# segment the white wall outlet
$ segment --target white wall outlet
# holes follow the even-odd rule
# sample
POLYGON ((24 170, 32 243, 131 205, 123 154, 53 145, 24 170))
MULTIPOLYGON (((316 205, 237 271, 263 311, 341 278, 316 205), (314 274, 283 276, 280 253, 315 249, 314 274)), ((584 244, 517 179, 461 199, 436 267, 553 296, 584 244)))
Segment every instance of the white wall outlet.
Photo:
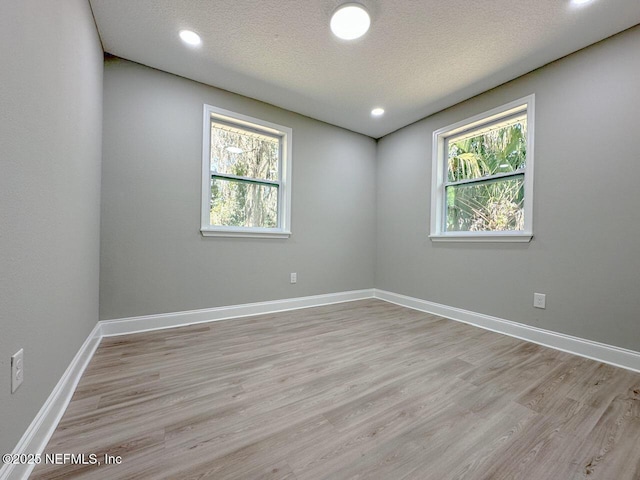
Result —
POLYGON ((24 354, 23 349, 21 349, 11 357, 11 392, 14 393, 23 382, 24 378, 24 354))
POLYGON ((291 284, 295 284, 297 281, 297 273, 291 273, 290 276, 290 282, 291 284))
POLYGON ((546 307, 546 294, 536 293, 534 293, 534 299, 533 306, 537 308, 545 309, 546 307))

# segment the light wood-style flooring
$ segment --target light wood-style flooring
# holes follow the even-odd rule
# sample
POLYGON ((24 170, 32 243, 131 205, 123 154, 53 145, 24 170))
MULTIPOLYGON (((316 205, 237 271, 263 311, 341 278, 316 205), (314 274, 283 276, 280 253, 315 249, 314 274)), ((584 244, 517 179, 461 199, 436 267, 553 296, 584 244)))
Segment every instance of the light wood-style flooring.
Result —
POLYGON ((122 465, 80 466, 38 465, 31 476, 35 479, 383 479, 636 480, 640 479, 640 375, 621 369, 377 300, 368 300, 104 339, 84 374, 66 412, 47 447, 46 452, 121 455, 122 465))

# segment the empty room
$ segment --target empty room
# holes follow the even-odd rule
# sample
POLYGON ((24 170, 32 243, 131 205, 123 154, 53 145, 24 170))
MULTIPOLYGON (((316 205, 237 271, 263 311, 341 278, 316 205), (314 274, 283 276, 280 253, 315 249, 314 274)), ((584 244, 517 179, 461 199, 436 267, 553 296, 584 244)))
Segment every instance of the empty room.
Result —
POLYGON ((193 479, 640 480, 640 149, 640 2, 636 0, 443 1, 431 0, 286 1, 228 0, 1 0, 0 17, 0 479, 193 479))

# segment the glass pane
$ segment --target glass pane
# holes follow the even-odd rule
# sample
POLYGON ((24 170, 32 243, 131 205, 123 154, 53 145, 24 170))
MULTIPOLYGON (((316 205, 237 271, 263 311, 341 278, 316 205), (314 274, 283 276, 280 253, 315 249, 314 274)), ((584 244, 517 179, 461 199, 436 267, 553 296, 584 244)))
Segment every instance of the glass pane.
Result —
POLYGON ((458 136, 450 137, 447 142, 448 154, 447 168, 449 182, 486 177, 497 174, 512 172, 525 167, 526 161, 526 148, 527 126, 525 114, 495 123, 458 136))
POLYGON ((511 177, 483 182, 446 187, 447 206, 446 219, 446 231, 511 231, 524 229, 524 174, 511 177))
POLYGON ((279 180, 279 160, 280 138, 274 137, 233 127, 221 123, 211 122, 211 172, 275 181, 279 180))
POLYGON ((217 178, 213 177, 211 183, 210 224, 217 226, 230 226, 276 228, 277 224, 278 202, 278 185, 263 185, 254 183, 217 178))

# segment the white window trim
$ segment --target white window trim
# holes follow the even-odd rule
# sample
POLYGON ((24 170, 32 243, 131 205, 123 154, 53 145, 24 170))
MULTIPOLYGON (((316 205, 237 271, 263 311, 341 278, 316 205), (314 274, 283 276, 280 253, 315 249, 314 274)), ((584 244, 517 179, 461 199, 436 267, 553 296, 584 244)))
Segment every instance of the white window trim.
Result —
POLYGON ((533 189, 535 102, 535 94, 525 97, 464 120, 442 128, 433 132, 432 149, 432 178, 430 232, 429 238, 435 242, 529 242, 533 236, 533 225, 532 221, 533 205, 533 189), (445 144, 445 139, 460 132, 486 124, 520 111, 527 111, 527 151, 526 166, 524 172, 524 214, 525 220, 524 231, 446 232, 444 226, 446 206, 445 202, 444 181, 446 171, 445 144))
POLYGON ((292 167, 291 155, 292 149, 292 132, 291 128, 205 104, 203 116, 203 145, 201 207, 201 232, 202 236, 235 237, 274 238, 288 238, 291 234, 291 189, 292 167), (268 134, 278 136, 282 138, 280 173, 278 227, 274 228, 217 226, 210 225, 211 176, 210 163, 211 133, 211 122, 212 118, 238 125, 261 130, 268 134))

